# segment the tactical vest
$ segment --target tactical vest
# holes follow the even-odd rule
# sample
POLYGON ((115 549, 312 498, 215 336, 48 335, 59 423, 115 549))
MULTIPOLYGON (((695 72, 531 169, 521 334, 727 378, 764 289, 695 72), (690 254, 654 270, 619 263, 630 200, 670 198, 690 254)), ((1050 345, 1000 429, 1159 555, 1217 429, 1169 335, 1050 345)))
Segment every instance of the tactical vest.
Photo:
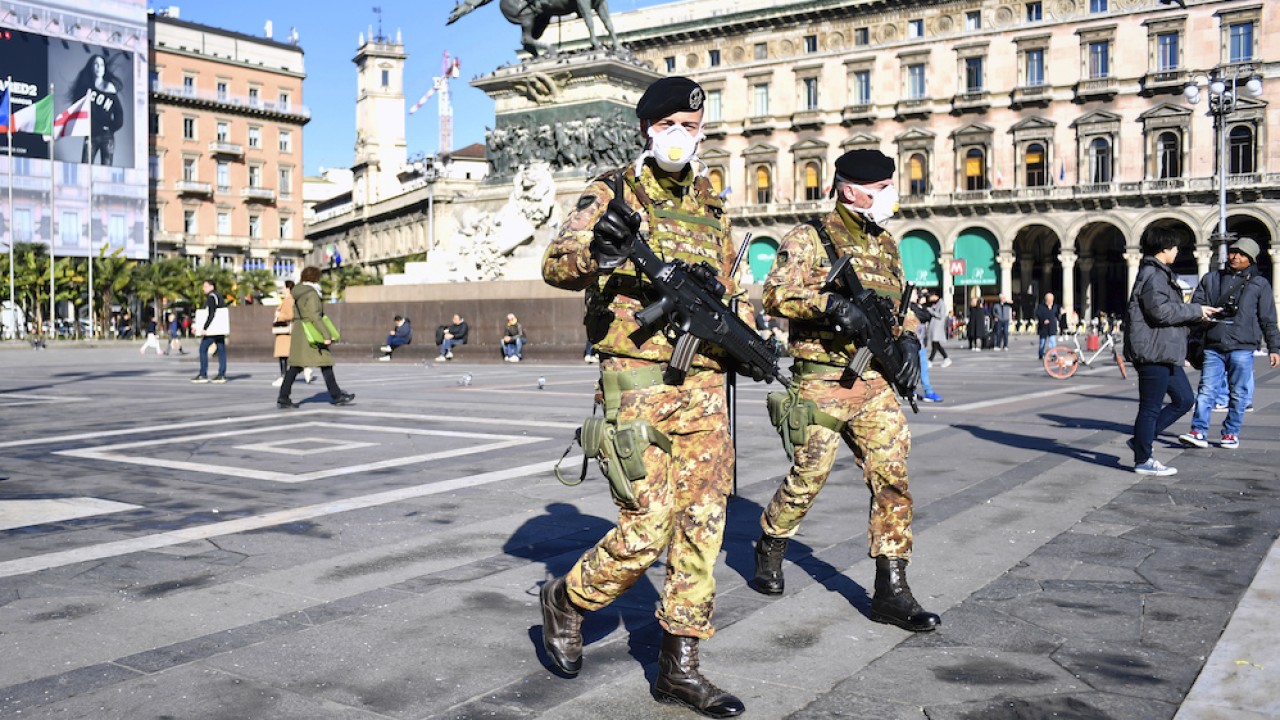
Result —
MULTIPOLYGON (((733 258, 726 256, 728 225, 722 201, 713 194, 709 181, 697 176, 683 194, 671 195, 655 178, 647 164, 638 178, 630 167, 625 169, 623 179, 631 195, 627 203, 643 215, 641 232, 656 255, 665 261, 679 259, 691 264, 707 262, 716 268, 726 286, 734 285, 726 279, 733 258)), ((642 332, 633 315, 658 297, 648 286, 648 280, 639 275, 632 264, 628 263, 610 273, 601 275, 594 286, 587 291, 587 337, 601 351, 613 355, 663 362, 670 359, 674 339, 662 328, 642 332)), ((694 362, 694 367, 721 370, 718 347, 705 344, 694 362)), ((616 170, 595 179, 613 188, 616 170)))
MULTIPOLYGON (((866 288, 900 302, 904 283, 901 272, 901 262, 897 243, 887 231, 873 236, 861 225, 850 227, 843 218, 839 210, 834 210, 819 220, 831 239, 835 251, 841 256, 850 255, 862 283, 866 288)), ((796 359, 844 366, 856 350, 856 345, 836 335, 826 318, 814 321, 794 319, 789 323, 789 352, 796 359)), ((809 259, 813 277, 819 277, 819 285, 830 270, 832 262, 816 230, 808 228, 805 236, 811 239, 809 259)))

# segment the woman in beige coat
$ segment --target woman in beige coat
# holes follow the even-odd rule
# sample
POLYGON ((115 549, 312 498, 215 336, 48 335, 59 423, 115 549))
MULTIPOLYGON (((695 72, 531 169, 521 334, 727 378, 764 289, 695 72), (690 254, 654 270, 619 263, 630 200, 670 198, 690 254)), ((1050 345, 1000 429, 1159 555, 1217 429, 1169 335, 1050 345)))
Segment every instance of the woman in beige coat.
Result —
MULTIPOLYGON (((273 323, 274 345, 273 356, 278 359, 280 370, 280 376, 272 383, 273 387, 278 387, 282 384, 288 365, 288 358, 290 349, 292 324, 295 314, 295 309, 292 291, 295 284, 292 280, 285 280, 281 301, 276 310, 273 323)), ((309 385, 313 380, 312 371, 307 367, 304 371, 305 380, 309 385)))

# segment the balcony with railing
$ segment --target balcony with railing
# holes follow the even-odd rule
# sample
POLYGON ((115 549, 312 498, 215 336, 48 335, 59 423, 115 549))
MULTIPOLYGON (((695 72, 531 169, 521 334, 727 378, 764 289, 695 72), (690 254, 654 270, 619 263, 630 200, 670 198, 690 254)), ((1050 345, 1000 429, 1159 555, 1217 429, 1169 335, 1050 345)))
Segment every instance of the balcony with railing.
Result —
POLYGON ((842 122, 845 126, 857 123, 872 123, 875 119, 872 105, 867 103, 849 105, 845 107, 842 114, 842 122))
POLYGON ((803 129, 815 129, 820 128, 824 125, 823 114, 820 110, 812 109, 794 113, 791 117, 791 127, 796 130, 803 129))
POLYGON ((895 116, 900 119, 913 118, 924 118, 928 116, 932 113, 931 100, 928 98, 912 98, 899 101, 895 107, 895 116))
POLYGON ((244 96, 225 92, 211 91, 183 85, 166 84, 154 80, 150 85, 150 91, 155 96, 195 105, 200 104, 258 114, 279 116, 304 122, 310 120, 311 114, 307 106, 290 102, 283 103, 264 100, 258 97, 244 96))
POLYGON ((968 112, 985 112, 991 106, 990 95, 987 91, 979 89, 973 89, 953 96, 952 101, 953 112, 957 114, 968 112))
POLYGON ((235 157, 244 157, 244 145, 222 141, 214 141, 209 144, 208 148, 210 153, 215 155, 235 157))
POLYGON ((1148 73, 1140 79, 1141 89, 1140 94, 1148 96, 1160 93, 1175 94, 1181 93, 1190 80, 1190 73, 1185 69, 1169 69, 1148 73))
POLYGON ((1051 87, 1044 84, 1036 84, 1016 87, 1011 94, 1011 106, 1015 109, 1031 106, 1038 106, 1047 107, 1051 101, 1051 87))
POLYGON ((276 200, 276 193, 274 189, 257 186, 248 186, 241 189, 241 197, 248 202, 259 202, 274 203, 276 200))
POLYGON ((1080 101, 1104 99, 1111 99, 1118 95, 1120 86, 1118 78, 1113 77, 1099 77, 1080 81, 1076 86, 1075 94, 1080 101))
POLYGON ((175 191, 180 195, 196 195, 211 196, 213 193, 213 188, 211 183, 184 179, 175 182, 174 187, 175 191))

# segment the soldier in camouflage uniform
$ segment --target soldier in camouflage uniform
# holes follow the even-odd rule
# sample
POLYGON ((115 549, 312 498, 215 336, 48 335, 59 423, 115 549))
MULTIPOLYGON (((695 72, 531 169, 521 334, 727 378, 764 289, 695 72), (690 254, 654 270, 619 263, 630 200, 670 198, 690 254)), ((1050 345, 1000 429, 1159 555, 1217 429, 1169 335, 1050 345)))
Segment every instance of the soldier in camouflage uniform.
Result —
POLYGON ((590 183, 549 248, 543 262, 543 278, 554 287, 587 291, 587 336, 601 356, 601 385, 607 418, 619 428, 643 420, 669 440, 668 450, 655 444, 642 451, 645 477, 631 484, 635 504, 621 502, 617 526, 582 556, 566 576, 546 582, 541 593, 544 647, 560 671, 576 675, 582 663, 581 613, 605 607, 628 590, 666 550, 667 571, 657 616, 663 629, 658 676, 652 692, 657 700, 683 705, 709 717, 733 717, 745 711, 741 700, 710 683, 699 671, 698 642, 711 637, 715 587, 713 571, 722 542, 733 460, 725 391, 725 360, 715 346, 703 345, 682 385, 667 385, 662 375, 676 339, 664 328, 641 331, 634 314, 657 297, 625 255, 637 216, 609 207, 619 186, 626 204, 639 215, 640 235, 660 258, 705 261, 717 268, 730 296, 741 297, 743 319, 751 318, 751 308, 730 273, 734 252, 728 219, 708 180, 696 174, 691 164, 701 133, 703 91, 692 79, 673 77, 655 81, 639 100, 636 113, 649 146, 634 165, 612 171, 590 183))
POLYGON ((876 559, 876 579, 870 619, 916 631, 933 631, 941 620, 918 605, 906 583, 905 568, 912 551, 912 502, 906 468, 911 436, 894 392, 884 373, 913 388, 919 375, 919 344, 913 329, 919 320, 909 312, 897 341, 904 359, 903 367, 881 368, 877 362, 859 378, 845 371, 858 344, 835 328, 859 327, 858 310, 842 296, 820 290, 834 261, 823 234, 837 257, 849 255, 863 286, 898 303, 903 297, 902 265, 896 240, 881 226, 896 210, 897 196, 893 183, 894 161, 875 150, 855 150, 838 158, 832 194, 838 196, 837 207, 815 223, 798 225, 783 238, 774 267, 764 284, 765 311, 790 318, 789 352, 796 360, 793 370, 800 397, 814 402, 828 425, 809 425, 807 442, 795 448, 793 466, 761 516, 762 533, 756 545, 756 573, 751 585, 760 592, 774 595, 783 593, 782 562, 786 547, 829 476, 842 439, 851 446, 871 494, 868 553, 876 559))

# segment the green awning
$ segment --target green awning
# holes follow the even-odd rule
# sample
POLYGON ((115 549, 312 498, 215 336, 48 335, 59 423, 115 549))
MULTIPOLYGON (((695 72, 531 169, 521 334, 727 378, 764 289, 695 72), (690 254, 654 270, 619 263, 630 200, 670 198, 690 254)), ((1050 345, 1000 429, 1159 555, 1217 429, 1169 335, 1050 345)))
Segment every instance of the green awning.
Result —
POLYGON ((938 242, 930 233, 922 231, 912 231, 903 236, 899 244, 899 249, 903 263, 905 281, 913 283, 919 287, 941 287, 938 242))
POLYGON ((997 244, 994 237, 987 231, 980 229, 969 229, 960 234, 956 242, 954 257, 965 262, 964 273, 955 275, 953 280, 954 286, 979 286, 998 285, 1000 280, 996 260, 997 244))

